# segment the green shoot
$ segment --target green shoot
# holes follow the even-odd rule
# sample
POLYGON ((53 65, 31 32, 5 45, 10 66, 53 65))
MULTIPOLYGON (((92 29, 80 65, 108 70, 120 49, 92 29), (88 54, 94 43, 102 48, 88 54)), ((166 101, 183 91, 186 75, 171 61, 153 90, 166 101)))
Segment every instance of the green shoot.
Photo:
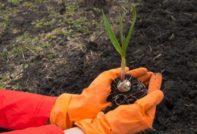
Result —
POLYGON ((109 37, 111 41, 117 52, 121 55, 122 51, 122 49, 116 37, 114 32, 112 30, 111 24, 109 22, 107 18, 103 12, 103 19, 104 27, 107 33, 107 34, 109 37))
POLYGON ((125 78, 125 74, 126 60, 126 54, 129 42, 131 41, 133 35, 135 22, 136 22, 137 13, 136 12, 136 7, 134 6, 132 6, 131 9, 132 20, 127 37, 126 38, 123 34, 124 25, 123 24, 123 17, 125 16, 120 16, 119 22, 120 22, 119 30, 120 34, 120 43, 119 43, 117 38, 116 37, 114 32, 112 31, 112 27, 109 21, 104 13, 103 14, 103 20, 104 28, 111 42, 118 53, 120 54, 121 58, 121 71, 122 69, 121 78, 122 82, 125 78))

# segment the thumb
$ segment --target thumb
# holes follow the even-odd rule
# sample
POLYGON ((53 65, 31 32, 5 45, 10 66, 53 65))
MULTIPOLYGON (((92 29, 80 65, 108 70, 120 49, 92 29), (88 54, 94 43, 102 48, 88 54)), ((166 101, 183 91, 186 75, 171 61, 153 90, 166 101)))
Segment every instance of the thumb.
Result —
MULTIPOLYGON (((97 85, 104 84, 105 84, 109 85, 112 81, 113 80, 117 78, 117 77, 121 75, 121 68, 118 68, 114 69, 110 69, 112 70, 105 71, 98 76, 90 85, 89 87, 93 87, 97 85)), ((128 67, 125 68, 126 72, 130 69, 128 67)))
POLYGON ((147 95, 141 99, 137 100, 139 101, 134 102, 139 105, 143 108, 144 112, 147 113, 147 111, 148 111, 152 108, 157 106, 162 100, 164 96, 162 91, 158 90, 155 91, 147 95))
MULTIPOLYGON (((113 80, 117 78, 117 77, 121 75, 121 68, 117 68, 113 69, 106 71, 102 73, 101 74, 102 77, 106 77, 113 80)), ((126 73, 129 69, 128 67, 125 67, 125 68, 126 73)))

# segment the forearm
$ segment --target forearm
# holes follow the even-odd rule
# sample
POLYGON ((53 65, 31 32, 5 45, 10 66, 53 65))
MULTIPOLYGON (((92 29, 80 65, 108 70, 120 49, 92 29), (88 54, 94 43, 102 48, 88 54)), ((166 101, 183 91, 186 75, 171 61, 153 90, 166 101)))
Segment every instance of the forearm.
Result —
POLYGON ((39 95, 30 93, 22 92, 7 90, 0 90, 0 127, 4 128, 13 129, 23 129, 29 127, 34 127, 43 125, 47 123, 52 107, 55 102, 56 98, 47 96, 39 95))

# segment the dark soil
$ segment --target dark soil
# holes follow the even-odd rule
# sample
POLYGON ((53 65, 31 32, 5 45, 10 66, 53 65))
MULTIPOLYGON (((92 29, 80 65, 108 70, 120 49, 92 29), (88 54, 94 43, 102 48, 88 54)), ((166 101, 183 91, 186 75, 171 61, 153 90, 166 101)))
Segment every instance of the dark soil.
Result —
MULTIPOLYGON (((33 3, 33 1, 23 2, 18 6, 8 4, 3 0, 0 5, 0 22, 6 22, 6 28, 0 34, 0 69, 0 86, 47 95, 59 95, 64 92, 73 93, 81 93, 82 90, 89 85, 94 78, 103 71, 120 66, 120 60, 119 56, 115 51, 110 42, 97 26, 96 22, 100 22, 101 13, 100 9, 80 7, 76 10, 72 7, 66 8, 65 12, 60 14, 55 3, 50 1, 39 3, 33 3), (15 51, 15 48, 20 48, 24 46, 23 51, 15 51), (78 18, 85 16, 88 21, 78 18), (59 30, 67 30, 62 32, 56 32, 59 30), (10 14, 7 18, 4 15, 10 14), (34 6, 30 5, 32 2, 34 6), (93 24, 92 20, 95 20, 93 24)), ((123 0, 112 3, 105 9, 112 21, 116 29, 117 16, 122 8, 130 9, 130 4, 135 1, 138 5, 137 9, 138 13, 133 40, 129 46, 127 58, 127 65, 131 69, 143 66, 154 72, 162 72, 163 76, 163 83, 162 87, 165 97, 161 104, 157 108, 156 118, 153 125, 154 131, 143 133, 160 134, 197 134, 197 36, 197 0, 143 0, 145 1, 136 0, 128 2, 123 0)), ((126 22, 129 23, 130 15, 128 11, 126 22)), ((130 25, 125 25, 127 30, 130 25)), ((70 6, 68 2, 66 6, 70 6)))
POLYGON ((121 78, 118 78, 113 81, 112 84, 111 92, 108 98, 107 97, 107 101, 112 102, 112 106, 106 108, 104 111, 106 114, 109 111, 114 109, 120 105, 131 104, 135 102, 137 100, 143 97, 147 94, 147 87, 141 82, 137 80, 137 79, 130 75, 126 75, 126 77, 125 79, 131 82, 131 87, 129 91, 125 92, 120 92, 117 87, 118 84, 121 80, 121 78))

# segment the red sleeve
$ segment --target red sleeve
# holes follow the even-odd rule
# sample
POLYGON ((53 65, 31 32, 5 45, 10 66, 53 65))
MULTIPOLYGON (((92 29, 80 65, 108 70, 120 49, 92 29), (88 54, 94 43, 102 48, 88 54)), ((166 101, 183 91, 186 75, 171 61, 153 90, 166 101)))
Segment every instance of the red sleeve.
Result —
POLYGON ((44 125, 46 126, 36 127, 29 128, 22 130, 17 130, 3 133, 0 134, 64 134, 64 133, 61 129, 54 125, 44 125))
POLYGON ((17 129, 23 129, 29 127, 35 127, 47 124, 50 113, 51 110, 54 103, 55 103, 56 97, 45 96, 41 95, 23 92, 7 90, 4 90, 0 89, 0 128, 17 129))

